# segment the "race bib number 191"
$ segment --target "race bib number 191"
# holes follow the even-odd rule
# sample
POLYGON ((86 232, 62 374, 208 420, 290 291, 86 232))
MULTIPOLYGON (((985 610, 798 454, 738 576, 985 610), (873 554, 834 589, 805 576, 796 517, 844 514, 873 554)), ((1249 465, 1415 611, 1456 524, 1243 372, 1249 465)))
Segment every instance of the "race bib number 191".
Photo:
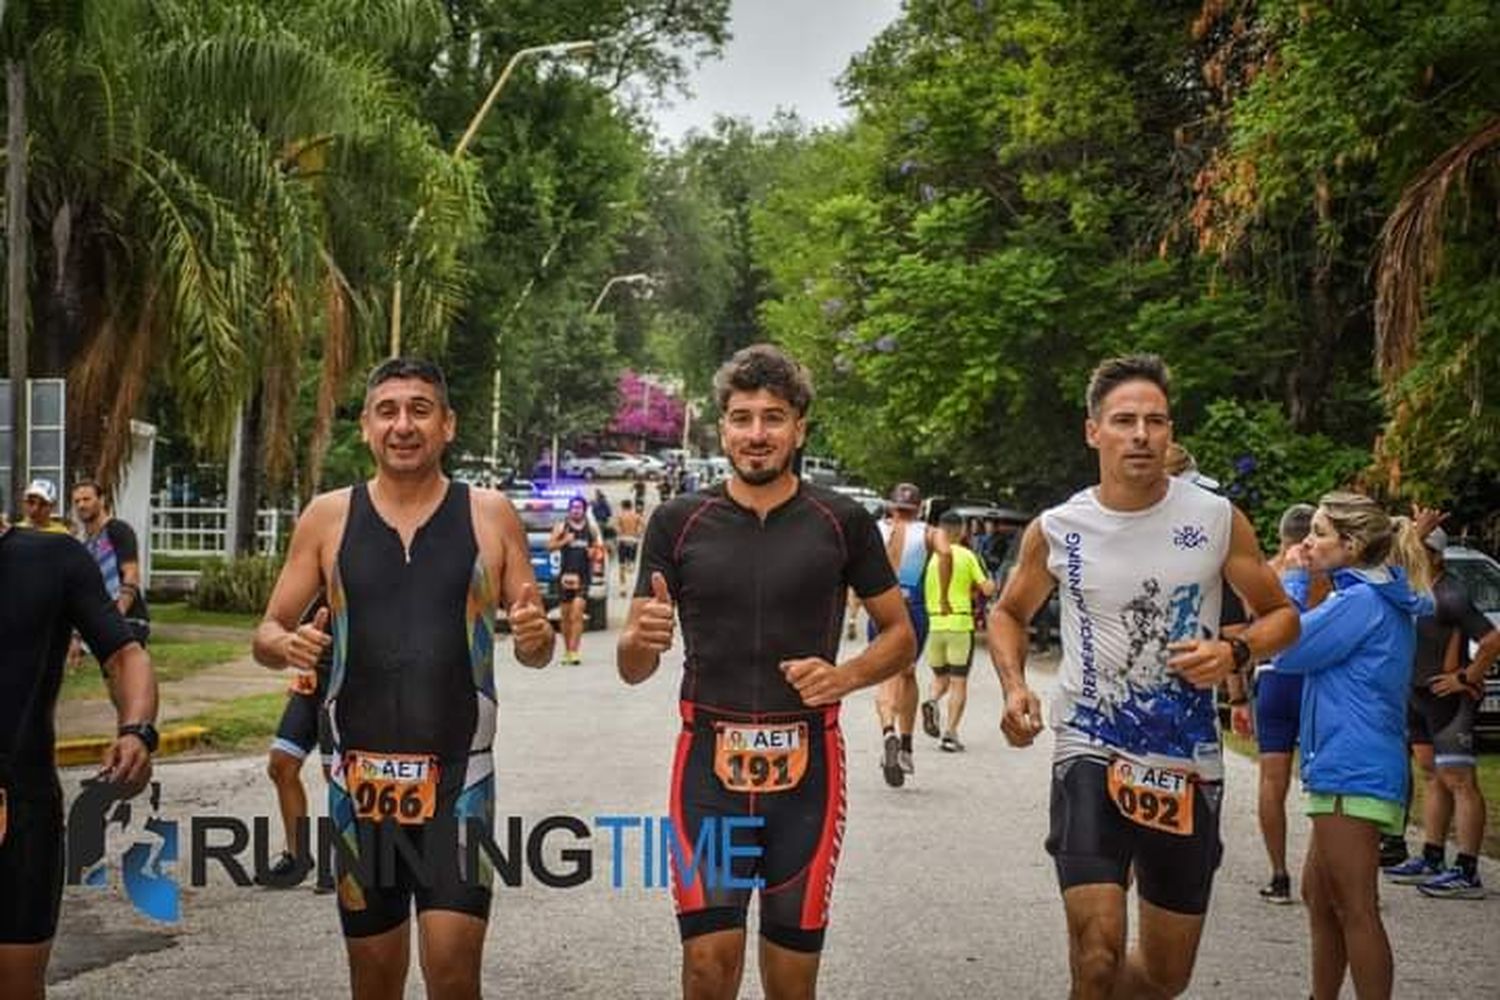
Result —
POLYGON ((1111 760, 1108 771, 1108 792, 1115 805, 1124 817, 1141 826, 1177 835, 1191 836, 1194 825, 1193 797, 1194 789, 1190 775, 1183 771, 1148 766, 1118 757, 1111 760))
POLYGON ((771 793, 786 791, 796 787, 804 777, 808 763, 808 725, 804 722, 758 725, 723 724, 717 727, 714 758, 715 772, 725 789, 736 792, 771 793))
POLYGON ((418 824, 432 818, 436 810, 439 769, 436 757, 423 754, 375 754, 353 751, 346 758, 345 781, 354 804, 356 819, 379 821, 390 819, 402 824, 418 824))

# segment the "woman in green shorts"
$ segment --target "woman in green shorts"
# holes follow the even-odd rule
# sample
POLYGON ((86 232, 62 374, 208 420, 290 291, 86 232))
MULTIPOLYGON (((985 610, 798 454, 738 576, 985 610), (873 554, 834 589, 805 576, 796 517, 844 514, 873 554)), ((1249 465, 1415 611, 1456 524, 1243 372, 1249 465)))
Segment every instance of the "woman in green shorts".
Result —
POLYGON ((1301 617, 1301 637, 1275 661, 1277 671, 1305 675, 1300 725, 1301 775, 1314 828, 1301 880, 1311 931, 1313 994, 1315 1000, 1335 1000, 1348 970, 1359 1000, 1384 1000, 1392 995, 1393 959, 1378 907, 1379 835, 1401 830, 1407 778, 1405 731, 1406 702, 1416 641, 1415 618, 1431 609, 1427 563, 1411 521, 1390 517, 1371 499, 1351 492, 1324 495, 1302 547, 1291 552, 1284 586, 1300 608, 1307 605, 1308 570, 1328 572, 1335 590, 1328 599, 1301 617))

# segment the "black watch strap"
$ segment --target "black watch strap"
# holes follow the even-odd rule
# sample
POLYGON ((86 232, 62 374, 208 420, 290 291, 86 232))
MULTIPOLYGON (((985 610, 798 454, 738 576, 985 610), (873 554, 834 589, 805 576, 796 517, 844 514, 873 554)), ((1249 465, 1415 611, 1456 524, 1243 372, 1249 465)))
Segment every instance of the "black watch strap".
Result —
POLYGON ((154 754, 157 750, 159 743, 159 734, 153 725, 149 723, 134 723, 118 726, 117 736, 124 736, 129 735, 137 737, 145 746, 148 752, 154 754))

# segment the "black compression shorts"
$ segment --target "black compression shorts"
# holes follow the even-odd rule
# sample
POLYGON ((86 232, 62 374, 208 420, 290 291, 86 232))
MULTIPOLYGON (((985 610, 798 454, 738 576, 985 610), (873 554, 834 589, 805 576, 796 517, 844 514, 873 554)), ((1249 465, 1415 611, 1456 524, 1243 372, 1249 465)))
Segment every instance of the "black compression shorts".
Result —
POLYGON ((1108 883, 1126 886, 1133 865, 1141 898, 1164 909, 1181 914, 1200 915, 1207 911, 1214 875, 1223 853, 1219 834, 1222 782, 1198 782, 1193 795, 1194 829, 1189 837, 1143 827, 1124 817, 1109 796, 1106 762, 1081 756, 1054 764, 1051 790, 1050 829, 1045 848, 1053 856, 1061 889, 1065 890, 1078 885, 1108 883))
POLYGON ((1408 705, 1409 741, 1414 744, 1431 744, 1434 749, 1434 762, 1436 767, 1475 767, 1477 762, 1474 734, 1478 703, 1466 694, 1439 696, 1427 689, 1414 689, 1408 705))
MULTIPOLYGON (((673 771, 670 813, 681 859, 694 859, 707 819, 720 824, 727 817, 758 819, 764 824, 735 830, 732 844, 760 850, 758 856, 734 858, 731 875, 737 881, 760 880, 760 933, 771 943, 806 954, 822 951, 845 816, 844 746, 836 707, 795 714, 751 715, 725 712, 682 702, 683 727, 679 737, 673 771), (785 791, 750 793, 729 790, 714 769, 717 733, 725 726, 790 726, 805 725, 807 767, 799 782, 785 791)), ((726 886, 721 868, 706 873, 701 864, 687 881, 677 863, 673 865, 673 886, 682 940, 712 932, 745 927, 752 887, 726 886)), ((720 857, 723 826, 712 832, 714 857, 720 857)), ((771 768, 760 787, 773 788, 779 778, 771 768)))
POLYGON ((46 942, 54 937, 58 922, 64 877, 64 829, 61 790, 54 783, 51 788, 33 785, 22 792, 12 786, 7 793, 5 837, 0 846, 0 930, 0 944, 32 945, 46 942))
POLYGON ((409 918, 414 900, 418 914, 433 909, 459 912, 488 921, 492 898, 489 875, 480 873, 464 874, 462 870, 467 854, 459 834, 458 820, 449 809, 437 818, 423 825, 399 826, 390 820, 380 824, 358 820, 353 827, 360 846, 359 854, 373 869, 356 873, 336 851, 339 914, 344 936, 351 938, 374 936, 396 928, 409 918), (349 886, 346 873, 359 888, 349 886), (405 853, 396 841, 410 849, 405 853))
POLYGON ((299 760, 305 759, 315 746, 319 749, 325 767, 331 763, 332 743, 321 695, 290 693, 271 748, 280 751, 299 760))

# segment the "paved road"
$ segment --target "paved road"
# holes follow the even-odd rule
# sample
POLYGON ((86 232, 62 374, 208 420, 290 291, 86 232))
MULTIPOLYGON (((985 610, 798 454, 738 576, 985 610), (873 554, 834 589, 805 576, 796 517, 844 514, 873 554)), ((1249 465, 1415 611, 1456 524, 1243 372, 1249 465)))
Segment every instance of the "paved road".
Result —
MULTIPOLYGON (((987 670, 976 675, 963 755, 942 755, 920 735, 916 780, 898 792, 882 785, 871 694, 863 692, 844 706, 849 749, 849 818, 822 981, 826 997, 1057 997, 1067 990, 1063 916, 1042 842, 1046 825, 1048 749, 1009 750, 998 733, 998 687, 987 670)), ((347 988, 333 900, 304 888, 282 892, 235 888, 215 869, 206 888, 184 890, 181 923, 166 927, 137 916, 116 890, 68 889, 52 972, 54 997, 72 998, 133 996, 336 996, 347 988)), ((500 677, 501 715, 496 748, 501 812, 533 822, 547 815, 663 814, 675 727, 676 663, 637 689, 622 687, 612 670, 613 633, 597 633, 585 640, 586 666, 532 672, 506 661, 500 677)), ((534 881, 498 891, 486 954, 486 991, 491 996, 586 997, 668 997, 676 990, 678 946, 668 895, 639 887, 639 867, 629 869, 636 889, 611 890, 604 836, 600 836, 593 882, 571 890, 547 889, 534 881)), ((1253 816, 1253 765, 1230 754, 1224 861, 1191 996, 1306 996, 1305 915, 1300 907, 1268 907, 1255 898, 1265 867, 1253 816)), ((1500 898, 1478 903, 1429 901, 1410 889, 1390 887, 1383 901, 1397 956, 1397 997, 1495 996, 1500 988, 1500 898)), ((257 757, 168 762, 159 767, 166 817, 182 820, 191 813, 273 814, 273 798, 257 757)), ((1301 858, 1306 823, 1296 821, 1292 855, 1301 858)), ((743 996, 759 997, 752 959, 743 996)), ((1500 887, 1500 866, 1486 862, 1485 879, 1500 887)), ((421 996, 415 969, 407 995, 421 996)))

